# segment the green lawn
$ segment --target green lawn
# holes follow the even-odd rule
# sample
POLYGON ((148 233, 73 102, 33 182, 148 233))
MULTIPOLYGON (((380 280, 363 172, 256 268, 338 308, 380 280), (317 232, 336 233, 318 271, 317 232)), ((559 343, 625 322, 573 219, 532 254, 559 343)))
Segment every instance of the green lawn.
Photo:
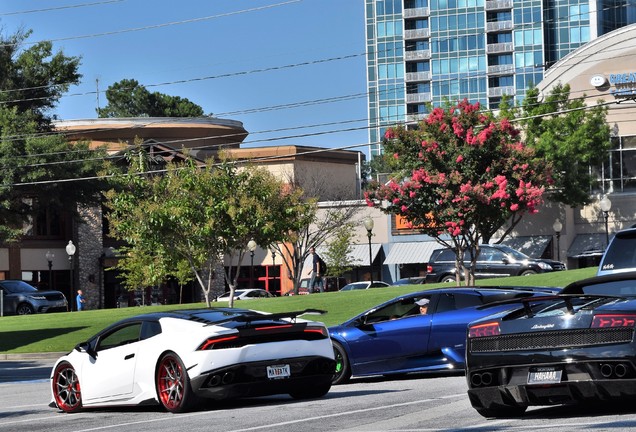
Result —
MULTIPOLYGON (((104 327, 122 318, 142 313, 183 308, 206 307, 201 303, 196 304, 136 307, 78 312, 0 317, 0 353, 25 353, 62 352, 71 350, 75 344, 86 339, 104 327)), ((268 312, 279 312, 313 308, 326 310, 327 314, 310 318, 321 321, 328 325, 337 324, 375 305, 404 293, 448 285, 436 284, 416 285, 357 291, 329 293, 234 302, 236 307, 247 307, 268 312)), ((479 281, 479 285, 563 286, 573 281, 593 276, 598 270, 594 267, 539 275, 479 281)), ((212 305, 224 306, 228 304, 220 302, 212 305)))

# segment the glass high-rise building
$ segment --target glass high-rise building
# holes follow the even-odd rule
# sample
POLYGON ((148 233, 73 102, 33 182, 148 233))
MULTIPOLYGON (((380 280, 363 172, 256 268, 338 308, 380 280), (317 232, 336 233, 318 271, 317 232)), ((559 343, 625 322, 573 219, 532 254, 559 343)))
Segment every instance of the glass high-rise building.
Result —
POLYGON ((479 101, 485 108, 496 109, 503 95, 523 97, 527 88, 542 81, 545 70, 569 53, 587 42, 618 28, 636 22, 636 5, 630 0, 593 1, 583 0, 366 0, 367 75, 368 85, 370 157, 381 153, 381 142, 386 128, 399 123, 415 123, 426 115, 429 102, 436 106, 466 98, 473 103, 479 101))

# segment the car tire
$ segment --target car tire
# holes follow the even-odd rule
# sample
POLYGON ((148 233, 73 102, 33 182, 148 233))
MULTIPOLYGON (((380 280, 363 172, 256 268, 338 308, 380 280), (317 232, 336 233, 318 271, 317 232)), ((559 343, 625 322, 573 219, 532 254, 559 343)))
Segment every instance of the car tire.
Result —
POLYGON ((290 392, 289 394, 292 398, 297 399, 308 399, 319 398, 327 394, 331 388, 331 384, 322 384, 318 385, 309 386, 305 387, 300 390, 295 390, 290 392))
POLYGON ((537 274, 537 272, 533 270, 526 270, 521 273, 521 276, 528 276, 537 274))
POLYGON ((74 368, 69 362, 63 361, 58 364, 54 370, 52 382, 52 388, 55 402, 58 408, 65 412, 70 413, 77 412, 82 408, 81 389, 78 377, 75 372, 74 368))
POLYGON ((33 306, 27 303, 21 303, 17 306, 16 310, 16 314, 19 315, 27 315, 32 314, 35 312, 33 306))
POLYGON ((335 368, 335 372, 332 379, 332 384, 335 385, 346 383, 351 377, 351 372, 349 360, 346 352, 343 346, 338 342, 332 340, 335 361, 336 363, 335 368))
POLYGON ((451 283, 456 282, 456 279, 454 275, 448 275, 441 278, 440 282, 445 283, 451 283))
POLYGON ((527 410, 527 406, 523 406, 497 405, 499 406, 488 408, 475 408, 477 412, 481 415, 486 418, 513 418, 521 416, 527 410))
POLYGON ((166 352, 160 359, 158 363, 155 375, 156 379, 156 389, 158 398, 162 406, 171 413, 182 413, 189 409, 194 403, 196 398, 191 387, 190 380, 185 366, 179 356, 173 352, 166 352))

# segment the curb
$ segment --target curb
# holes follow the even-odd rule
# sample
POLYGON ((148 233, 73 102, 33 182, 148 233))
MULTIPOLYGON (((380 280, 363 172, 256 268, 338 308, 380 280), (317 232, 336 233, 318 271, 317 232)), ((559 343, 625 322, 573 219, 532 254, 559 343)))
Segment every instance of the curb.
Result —
POLYGON ((0 353, 0 361, 5 360, 5 361, 18 360, 54 360, 68 353, 66 352, 51 352, 49 353, 14 353, 16 354, 8 353, 0 353))

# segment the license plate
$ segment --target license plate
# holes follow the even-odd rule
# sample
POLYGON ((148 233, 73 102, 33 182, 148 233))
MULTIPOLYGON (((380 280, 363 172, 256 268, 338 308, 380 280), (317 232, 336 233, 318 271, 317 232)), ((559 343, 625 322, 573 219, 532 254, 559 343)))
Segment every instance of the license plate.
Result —
POLYGON ((528 378, 528 384, 548 384, 561 383, 562 371, 555 368, 537 368, 537 369, 529 371, 528 378))
POLYGON ((281 379, 290 377, 290 366, 287 364, 283 365, 267 366, 267 374, 269 379, 281 379))

